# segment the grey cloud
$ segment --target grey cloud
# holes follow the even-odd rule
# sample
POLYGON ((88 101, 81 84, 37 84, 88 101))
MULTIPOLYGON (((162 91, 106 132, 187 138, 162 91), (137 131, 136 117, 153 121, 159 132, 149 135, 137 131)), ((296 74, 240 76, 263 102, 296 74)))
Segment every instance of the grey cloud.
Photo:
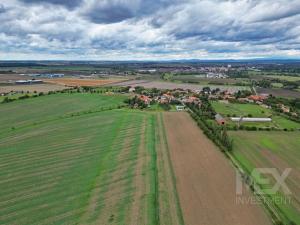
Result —
POLYGON ((91 1, 90 6, 83 14, 94 23, 111 23, 120 22, 132 18, 138 18, 147 16, 152 14, 161 9, 166 10, 166 8, 172 5, 176 5, 180 0, 119 0, 106 0, 98 1, 94 0, 96 1, 91 1))
POLYGON ((283 19, 295 16, 300 14, 300 2, 297 0, 292 0, 288 2, 280 0, 281 1, 272 1, 274 2, 268 1, 263 2, 260 4, 256 4, 255 6, 250 13, 254 14, 253 22, 254 21, 258 22, 269 21, 274 21, 283 19))
POLYGON ((0 13, 4 13, 6 11, 5 7, 1 4, 0 5, 0 13))
POLYGON ((49 4, 60 5, 64 6, 68 8, 74 8, 78 6, 79 6, 82 1, 83 0, 19 0, 25 3, 32 4, 49 4))
POLYGON ((202 54, 212 57, 226 55, 242 56, 272 54, 273 52, 285 54, 291 50, 295 55, 300 48, 300 17, 298 0, 291 0, 289 5, 283 0, 158 0, 79 0, 72 1, 46 0, 20 0, 16 1, 4 0, 0 7, 0 52, 8 51, 13 53, 15 51, 31 54, 64 54, 75 57, 88 56, 119 56, 124 58, 141 54, 145 57, 155 56, 166 57, 195 57, 202 54), (51 3, 51 10, 48 9, 51 3))

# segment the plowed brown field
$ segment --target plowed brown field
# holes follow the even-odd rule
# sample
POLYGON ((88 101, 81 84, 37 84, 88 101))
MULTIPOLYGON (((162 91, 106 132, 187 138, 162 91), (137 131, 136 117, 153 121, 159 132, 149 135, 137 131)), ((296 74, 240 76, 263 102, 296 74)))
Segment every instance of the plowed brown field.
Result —
MULTIPOLYGON (((236 202, 235 173, 235 169, 225 157, 217 148, 201 131, 187 113, 164 113, 164 120, 170 154, 173 165, 176 178, 176 184, 184 220, 186 225, 245 225, 270 225, 271 222, 264 210, 262 206, 248 203, 241 204, 236 202)), ((252 195, 247 189, 242 196, 249 199, 252 195)))

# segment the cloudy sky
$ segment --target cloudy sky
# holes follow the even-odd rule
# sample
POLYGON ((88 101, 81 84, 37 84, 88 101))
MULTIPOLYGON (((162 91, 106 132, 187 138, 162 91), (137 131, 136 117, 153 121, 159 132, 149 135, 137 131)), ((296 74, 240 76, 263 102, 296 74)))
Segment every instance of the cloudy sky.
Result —
POLYGON ((300 0, 294 0, 0 0, 0 60, 13 59, 31 59, 35 60, 48 59, 85 60, 117 60, 188 59, 192 58, 203 59, 271 57, 279 57, 300 58, 300 0))

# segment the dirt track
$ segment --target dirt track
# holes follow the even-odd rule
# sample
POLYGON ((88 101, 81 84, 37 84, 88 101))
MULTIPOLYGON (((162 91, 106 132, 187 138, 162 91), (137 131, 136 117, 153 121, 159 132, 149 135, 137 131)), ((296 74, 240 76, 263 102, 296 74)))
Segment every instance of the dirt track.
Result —
MULTIPOLYGON (((186 225, 245 225, 271 225, 271 222, 261 206, 248 203, 242 204, 236 204, 235 175, 235 171, 223 154, 215 146, 201 131, 187 113, 164 113, 164 120, 170 152, 176 178, 176 184, 183 213, 184 220, 186 225)), ((242 195, 247 198, 253 196, 247 191, 242 195)))

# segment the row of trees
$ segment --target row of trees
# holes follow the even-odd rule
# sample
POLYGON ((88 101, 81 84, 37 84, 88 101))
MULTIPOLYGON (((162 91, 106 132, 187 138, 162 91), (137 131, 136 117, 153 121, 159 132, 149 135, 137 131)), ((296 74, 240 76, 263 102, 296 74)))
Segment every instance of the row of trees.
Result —
POLYGON ((18 97, 14 98, 10 98, 7 96, 3 99, 1 103, 7 103, 12 102, 18 100, 22 100, 30 98, 32 98, 44 95, 43 92, 38 93, 40 94, 36 94, 30 95, 28 94, 22 95, 18 97))
POLYGON ((46 93, 42 92, 37 93, 37 91, 34 91, 31 95, 30 92, 21 92, 21 94, 23 94, 18 97, 14 97, 14 96, 11 97, 7 96, 6 95, 1 103, 6 103, 13 102, 13 101, 26 99, 36 97, 47 95, 51 95, 59 93, 70 93, 68 94, 77 93, 96 93, 100 94, 108 92, 116 92, 114 93, 128 92, 128 89, 130 88, 124 87, 116 87, 118 88, 112 87, 99 88, 91 87, 74 87, 76 88, 71 88, 62 90, 50 91, 46 93))
POLYGON ((224 151, 231 151, 233 147, 233 143, 232 139, 230 139, 227 133, 226 126, 219 126, 214 123, 213 123, 208 119, 213 119, 215 114, 215 113, 209 102, 202 101, 202 103, 201 107, 198 106, 192 103, 186 105, 188 106, 190 110, 189 112, 194 120, 196 121, 198 125, 203 131, 205 135, 209 138, 224 151))

